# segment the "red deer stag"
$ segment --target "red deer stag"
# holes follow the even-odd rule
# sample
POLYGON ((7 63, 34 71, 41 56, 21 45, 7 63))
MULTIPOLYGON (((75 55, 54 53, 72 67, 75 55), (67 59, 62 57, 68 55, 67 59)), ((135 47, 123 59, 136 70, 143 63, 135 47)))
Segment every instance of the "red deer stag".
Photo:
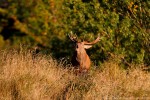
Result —
POLYGON ((82 41, 84 42, 82 42, 78 41, 77 37, 75 35, 74 37, 69 35, 69 37, 71 40, 72 41, 75 43, 75 51, 71 61, 72 65, 77 69, 78 69, 79 73, 83 72, 87 72, 89 70, 91 63, 90 59, 88 55, 89 54, 87 54, 85 49, 87 49, 91 48, 93 44, 98 43, 96 42, 100 41, 100 37, 98 35, 97 39, 91 42, 82 41))

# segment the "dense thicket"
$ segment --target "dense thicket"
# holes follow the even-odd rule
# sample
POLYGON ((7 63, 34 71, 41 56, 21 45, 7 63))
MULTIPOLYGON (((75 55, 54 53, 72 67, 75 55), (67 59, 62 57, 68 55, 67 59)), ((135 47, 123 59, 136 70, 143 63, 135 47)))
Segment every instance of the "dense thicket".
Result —
POLYGON ((91 41, 95 39, 99 33, 101 37, 101 41, 90 50, 88 52, 91 57, 93 61, 100 63, 104 60, 108 59, 111 56, 118 55, 122 58, 122 62, 126 64, 130 62, 139 63, 144 63, 150 65, 150 4, 150 0, 0 0, 0 46, 4 48, 8 47, 19 47, 21 43, 31 47, 38 46, 42 48, 46 49, 54 56, 58 58, 62 57, 66 57, 70 55, 72 48, 71 43, 67 36, 68 33, 72 32, 78 35, 82 39, 86 40, 91 41))

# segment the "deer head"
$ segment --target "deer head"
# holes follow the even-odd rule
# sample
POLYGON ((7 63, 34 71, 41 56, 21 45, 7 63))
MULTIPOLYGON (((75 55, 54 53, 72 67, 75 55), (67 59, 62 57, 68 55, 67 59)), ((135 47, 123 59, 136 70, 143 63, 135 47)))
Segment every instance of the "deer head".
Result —
POLYGON ((78 40, 77 36, 70 36, 69 34, 69 37, 71 40, 72 41, 75 43, 75 51, 71 61, 72 65, 76 68, 79 69, 79 72, 84 72, 89 70, 91 62, 89 57, 88 54, 87 54, 85 49, 87 49, 91 48, 93 44, 97 43, 100 39, 99 35, 97 38, 98 39, 93 40, 95 41, 90 42, 82 41, 78 41, 78 40))

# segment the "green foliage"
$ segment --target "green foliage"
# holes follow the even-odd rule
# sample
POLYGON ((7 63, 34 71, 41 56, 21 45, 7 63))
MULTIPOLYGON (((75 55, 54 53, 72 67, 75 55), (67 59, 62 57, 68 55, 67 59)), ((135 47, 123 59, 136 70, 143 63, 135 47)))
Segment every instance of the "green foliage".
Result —
POLYGON ((149 21, 150 21, 149 17, 150 17, 148 6, 149 8, 149 4, 148 1, 134 1, 130 0, 122 1, 116 0, 118 1, 99 1, 95 0, 84 2, 80 0, 70 0, 70 2, 66 1, 65 6, 67 6, 66 12, 67 12, 66 16, 67 16, 66 20, 65 20, 68 26, 68 31, 72 31, 80 36, 85 35, 89 37, 91 36, 96 38, 95 34, 100 33, 102 37, 101 41, 98 45, 98 46, 94 48, 92 52, 95 51, 91 58, 99 60, 101 57, 101 60, 107 59, 109 51, 111 53, 113 53, 118 55, 124 55, 127 61, 132 62, 141 63, 145 62, 145 63, 149 64, 150 55, 149 54, 150 51, 149 46, 150 46, 149 42, 150 36, 148 32, 145 31, 150 27, 149 21), (105 34, 102 33, 105 32, 105 34))
POLYGON ((99 64, 111 56, 116 55, 123 55, 123 57, 126 62, 137 63, 141 63, 150 64, 150 31, 150 8, 150 2, 147 0, 117 0, 113 1, 109 0, 35 0, 21 0, 17 1, 11 0, 2 1, 4 5, 0 4, 0 22, 2 23, 0 26, 0 33, 3 37, 6 45, 13 46, 18 46, 21 44, 27 44, 32 46, 36 46, 36 45, 46 48, 57 58, 70 56, 72 49, 72 45, 67 36, 68 33, 72 32, 78 35, 78 37, 84 40, 91 41, 95 39, 99 33, 101 37, 101 40, 98 44, 94 45, 92 49, 88 50, 88 53, 93 61, 95 61, 99 64))

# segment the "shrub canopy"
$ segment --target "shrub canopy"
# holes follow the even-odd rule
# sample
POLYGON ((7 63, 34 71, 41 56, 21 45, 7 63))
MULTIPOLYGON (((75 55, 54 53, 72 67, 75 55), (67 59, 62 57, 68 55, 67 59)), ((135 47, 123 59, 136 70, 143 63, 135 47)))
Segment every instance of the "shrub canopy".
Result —
POLYGON ((72 45, 67 35, 71 32, 77 35, 83 40, 92 41, 100 34, 101 40, 98 44, 94 45, 93 49, 90 49, 88 52, 92 60, 97 62, 99 64, 111 56, 116 55, 120 55, 126 62, 143 63, 150 65, 150 18, 150 0, 88 0, 16 0, 1 0, 0 7, 0 47, 4 48, 8 47, 13 47, 18 48, 22 44, 28 45, 30 47, 38 46, 42 48, 47 49, 51 54, 57 58, 70 56, 72 50, 72 45))

